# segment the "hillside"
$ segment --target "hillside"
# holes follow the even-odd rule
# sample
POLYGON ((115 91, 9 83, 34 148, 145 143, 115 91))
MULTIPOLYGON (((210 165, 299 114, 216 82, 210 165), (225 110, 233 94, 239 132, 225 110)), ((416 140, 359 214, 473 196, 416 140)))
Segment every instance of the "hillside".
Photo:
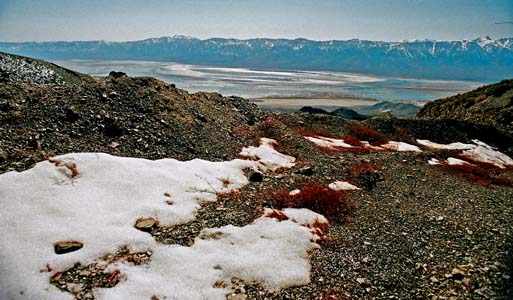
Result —
POLYGON ((0 84, 0 231, 0 271, 10 276, 0 276, 0 299, 226 299, 233 300, 266 299, 503 299, 513 298, 513 135, 494 126, 444 119, 374 118, 359 122, 332 115, 300 113, 265 113, 245 99, 210 93, 190 93, 150 77, 133 78, 114 71, 107 77, 86 77, 75 83, 31 83, 10 79, 0 84))
POLYGON ((508 80, 504 80, 498 83, 481 87, 475 90, 443 99, 436 100, 428 103, 418 112, 417 117, 422 118, 430 118, 434 119, 449 118, 469 121, 476 123, 488 124, 505 128, 509 130, 513 130, 513 79, 508 80))
POLYGON ((473 40, 455 41, 441 41, 425 40, 394 42, 368 41, 364 40, 330 41, 314 41, 303 39, 250 39, 246 40, 214 38, 203 40, 181 36, 173 36, 126 42, 88 41, 62 42, 34 42, 12 43, 0 42, 0 51, 51 60, 81 59, 106 60, 132 60, 169 61, 181 63, 230 67, 248 67, 261 69, 308 70, 337 71, 402 77, 496 81, 504 78, 513 77, 513 38, 494 40, 488 37, 473 40))
POLYGON ((52 83, 56 84, 73 83, 78 83, 87 80, 92 80, 89 76, 70 70, 61 67, 45 61, 4 53, 0 52, 0 82, 14 82, 37 83, 52 83))

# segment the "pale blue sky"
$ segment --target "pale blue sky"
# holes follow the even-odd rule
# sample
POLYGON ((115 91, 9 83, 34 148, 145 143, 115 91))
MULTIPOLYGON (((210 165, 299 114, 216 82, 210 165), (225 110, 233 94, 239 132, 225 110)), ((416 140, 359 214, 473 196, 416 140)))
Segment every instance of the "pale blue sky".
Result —
POLYGON ((0 0, 0 41, 89 40, 109 40, 113 41, 134 40, 178 34, 201 38, 220 37, 249 38, 259 37, 282 38, 293 38, 302 37, 316 40, 349 39, 353 38, 391 41, 428 38, 442 40, 469 39, 487 35, 494 38, 513 37, 513 23, 496 24, 496 22, 513 22, 513 0, 304 0, 179 0, 142 0, 0 0))

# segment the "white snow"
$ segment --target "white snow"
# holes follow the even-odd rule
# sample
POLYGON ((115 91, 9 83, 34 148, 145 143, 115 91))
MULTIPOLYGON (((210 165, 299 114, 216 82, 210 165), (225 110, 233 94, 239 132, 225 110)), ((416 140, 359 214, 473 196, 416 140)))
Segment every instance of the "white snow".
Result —
POLYGON ((428 140, 417 140, 418 143, 429 148, 434 149, 457 150, 463 150, 461 156, 474 161, 479 162, 483 162, 493 164, 500 168, 504 168, 508 166, 513 166, 513 161, 510 157, 485 143, 479 140, 475 139, 472 140, 473 144, 465 144, 460 142, 448 144, 440 144, 431 142, 428 140))
POLYGON ((252 146, 244 148, 242 150, 239 154, 244 157, 258 160, 259 163, 258 168, 264 171, 271 170, 275 170, 281 167, 289 168, 294 166, 295 158, 278 152, 272 146, 277 143, 274 139, 262 138, 260 141, 260 146, 256 147, 252 146))
POLYGON ((305 140, 306 139, 315 144, 321 147, 329 148, 330 149, 334 149, 338 147, 350 148, 354 146, 351 145, 346 143, 341 139, 336 139, 325 137, 320 137, 322 136, 317 137, 313 137, 305 136, 305 140))
POLYGON ((344 181, 335 181, 331 183, 328 186, 330 189, 338 191, 343 190, 360 190, 362 189, 358 187, 353 185, 348 182, 344 181))
MULTIPOLYGON (((291 219, 283 221, 265 217, 261 217, 252 224, 242 227, 228 226, 203 230, 195 240, 194 246, 189 247, 160 245, 156 247, 149 266, 137 267, 127 264, 114 265, 127 279, 113 288, 100 290, 96 295, 98 299, 125 299, 129 300, 150 299, 154 294, 160 299, 225 299, 225 295, 230 292, 231 279, 235 277, 248 282, 262 282, 270 291, 286 287, 307 284, 309 280, 309 271, 308 252, 318 246, 310 241, 315 238, 310 229, 295 222, 291 219), (223 283, 227 288, 213 288, 214 283, 223 283)), ((314 220, 305 219, 305 224, 314 220)))
POLYGON ((504 168, 507 166, 513 166, 513 159, 506 155, 481 142, 481 144, 476 143, 476 147, 472 149, 464 150, 462 156, 475 161, 489 163, 496 165, 500 168, 504 168))
MULTIPOLYGON (((364 148, 375 150, 387 150, 403 152, 422 152, 422 150, 416 146, 402 142, 390 141, 388 143, 378 146, 372 146, 369 142, 365 141, 361 141, 364 148)), ((305 136, 305 138, 311 142, 319 146, 331 149, 335 149, 339 147, 347 148, 351 148, 355 146, 345 143, 343 139, 337 139, 319 136, 317 137, 311 137, 305 136)))
POLYGON ((476 146, 472 144, 468 144, 457 142, 456 143, 444 144, 435 143, 428 140, 416 139, 417 143, 421 145, 431 149, 448 150, 462 150, 471 149, 475 147, 476 146))
POLYGON ((230 276, 261 281, 272 289, 308 282, 309 266, 307 252, 311 247, 312 232, 292 221, 280 222, 262 217, 253 224, 241 228, 230 226, 217 229, 204 229, 203 237, 213 230, 223 232, 220 239, 196 239, 194 246, 160 245, 147 233, 138 230, 132 227, 139 217, 157 218, 162 226, 190 222, 203 201, 216 201, 216 193, 239 188, 248 183, 243 169, 290 167, 294 158, 284 156, 272 149, 271 140, 264 140, 261 146, 251 150, 261 161, 237 160, 222 162, 211 162, 197 159, 183 162, 172 159, 150 160, 118 157, 99 153, 80 153, 64 155, 39 163, 33 168, 23 172, 10 172, 0 175, 0 230, 2 234, 0 255, 0 299, 72 299, 72 295, 66 294, 49 284, 49 279, 55 272, 64 270, 77 262, 88 264, 107 253, 113 253, 125 245, 132 251, 154 251, 150 264, 141 266, 119 265, 125 279, 114 288, 98 291, 98 299, 149 299, 153 294, 171 299, 223 299, 228 291, 230 276), (55 254, 53 245, 56 241, 81 241, 85 246, 77 251, 60 255, 55 254), (227 281, 228 287, 219 289, 211 288, 217 279, 227 281), (53 271, 44 271, 48 265, 53 271), (218 264, 222 269, 212 267, 218 264))
POLYGON ((289 195, 293 196, 299 194, 301 191, 299 189, 295 189, 291 191, 290 190, 289 195))
POLYGON ((452 165, 472 165, 472 164, 468 162, 457 158, 456 158, 451 157, 447 158, 447 164, 452 165))
POLYGON ((417 146, 402 142, 390 141, 386 144, 379 146, 385 149, 394 151, 403 152, 422 152, 422 150, 418 147, 417 146))
POLYGON ((281 211, 269 208, 266 208, 263 215, 267 217, 272 217, 272 213, 276 213, 286 217, 293 222, 309 228, 312 235, 311 240, 314 242, 324 238, 326 233, 322 227, 324 226, 327 227, 328 221, 324 216, 307 209, 286 208, 281 211))
POLYGON ((438 159, 434 158, 431 158, 428 162, 429 165, 440 165, 441 163, 438 159))

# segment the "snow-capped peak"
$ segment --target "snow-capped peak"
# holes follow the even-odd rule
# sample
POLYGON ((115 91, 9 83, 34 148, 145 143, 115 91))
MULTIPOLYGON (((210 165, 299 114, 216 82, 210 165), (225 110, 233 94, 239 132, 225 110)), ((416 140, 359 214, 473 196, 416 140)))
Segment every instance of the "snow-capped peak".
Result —
POLYGON ((492 44, 496 44, 496 41, 489 37, 490 36, 486 36, 484 37, 479 38, 475 41, 483 48, 486 47, 488 45, 492 44))

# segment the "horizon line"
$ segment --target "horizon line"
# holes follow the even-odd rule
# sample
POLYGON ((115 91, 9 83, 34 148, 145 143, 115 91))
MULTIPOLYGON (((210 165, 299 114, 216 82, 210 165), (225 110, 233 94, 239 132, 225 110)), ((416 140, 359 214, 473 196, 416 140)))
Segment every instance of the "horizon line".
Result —
POLYGON ((454 42, 473 41, 481 39, 489 39, 493 40, 508 39, 512 39, 513 36, 507 37, 492 38, 488 36, 482 36, 471 39, 462 39, 444 40, 424 38, 425 39, 406 39, 393 41, 377 40, 353 38, 347 39, 340 39, 318 40, 301 37, 291 38, 268 38, 264 37, 244 38, 222 37, 199 38, 180 34, 174 34, 176 35, 171 35, 156 37, 151 37, 140 39, 126 40, 118 41, 101 39, 81 40, 51 40, 37 41, 33 40, 21 41, 0 41, 0 43, 56 43, 61 42, 65 43, 82 42, 95 42, 116 43, 137 42, 156 39, 171 38, 177 38, 204 41, 217 39, 246 41, 253 40, 287 40, 291 41, 300 40, 304 40, 312 42, 317 42, 360 41, 379 42, 388 43, 421 42, 431 41, 436 42, 454 42))

